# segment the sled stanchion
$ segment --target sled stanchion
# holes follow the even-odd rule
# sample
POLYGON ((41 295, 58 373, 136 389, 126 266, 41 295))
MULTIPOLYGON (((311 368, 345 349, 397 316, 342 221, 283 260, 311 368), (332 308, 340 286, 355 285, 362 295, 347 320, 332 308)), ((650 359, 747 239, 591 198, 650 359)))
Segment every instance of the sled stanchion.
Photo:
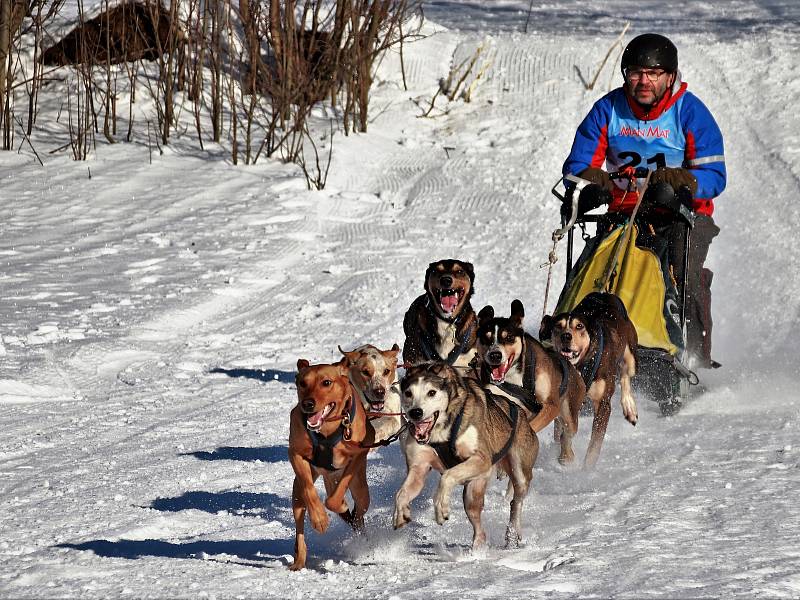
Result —
POLYGON ((573 228, 578 216, 578 200, 581 190, 592 182, 572 175, 566 175, 558 180, 550 191, 565 204, 568 195, 561 195, 557 190, 558 185, 566 180, 575 185, 571 191, 570 217, 562 217, 562 226, 552 233, 553 247, 548 256, 548 263, 541 264, 540 269, 549 266, 544 299, 542 317, 546 316, 548 299, 552 276, 552 267, 557 261, 556 248, 559 241, 566 235, 567 239, 567 274, 572 266, 573 236, 573 228))

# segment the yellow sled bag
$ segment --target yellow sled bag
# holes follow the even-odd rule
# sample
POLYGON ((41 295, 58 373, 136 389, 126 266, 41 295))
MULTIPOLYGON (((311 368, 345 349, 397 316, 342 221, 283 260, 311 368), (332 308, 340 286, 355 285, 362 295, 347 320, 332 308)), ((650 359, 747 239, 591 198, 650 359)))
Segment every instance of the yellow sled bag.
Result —
POLYGON ((587 241, 583 252, 571 271, 558 303, 556 314, 570 311, 588 294, 595 291, 607 291, 615 294, 621 298, 637 331, 640 346, 662 349, 674 355, 683 347, 677 293, 668 269, 666 244, 657 237, 647 234, 640 235, 636 225, 626 240, 624 235, 625 227, 620 225, 605 236, 599 235, 587 241), (618 244, 626 245, 618 249, 618 244))

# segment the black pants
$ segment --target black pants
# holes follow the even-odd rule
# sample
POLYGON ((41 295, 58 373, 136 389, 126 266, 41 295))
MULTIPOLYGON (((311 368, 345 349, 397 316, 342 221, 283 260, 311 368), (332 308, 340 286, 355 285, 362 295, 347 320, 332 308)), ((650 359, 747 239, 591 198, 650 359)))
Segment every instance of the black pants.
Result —
MULTIPOLYGON (((711 367, 711 333, 713 324, 711 314, 711 285, 714 274, 704 266, 712 240, 720 231, 712 217, 698 214, 690 236, 688 270, 686 281, 687 350, 699 363, 699 367, 711 367)), ((656 233, 669 241, 669 261, 673 269, 673 273, 679 286, 683 278, 683 271, 685 247, 685 226, 677 223, 655 227, 656 233)))

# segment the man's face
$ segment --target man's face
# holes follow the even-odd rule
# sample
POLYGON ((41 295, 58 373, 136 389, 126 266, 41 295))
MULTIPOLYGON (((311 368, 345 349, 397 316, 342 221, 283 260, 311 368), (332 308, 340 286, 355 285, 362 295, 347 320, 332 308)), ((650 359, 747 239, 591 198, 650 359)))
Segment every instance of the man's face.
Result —
POLYGON ((663 97, 667 89, 674 83, 675 75, 660 68, 648 68, 636 66, 631 66, 626 70, 625 79, 625 84, 630 95, 641 105, 645 107, 651 107, 658 103, 663 97))

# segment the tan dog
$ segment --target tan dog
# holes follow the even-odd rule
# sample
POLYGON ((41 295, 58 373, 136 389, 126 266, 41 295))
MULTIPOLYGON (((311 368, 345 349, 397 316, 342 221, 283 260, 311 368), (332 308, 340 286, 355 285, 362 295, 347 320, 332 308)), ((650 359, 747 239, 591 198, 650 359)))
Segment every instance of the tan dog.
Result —
POLYGON ((586 296, 571 312, 543 318, 540 333, 541 338, 550 340, 555 350, 577 367, 585 382, 594 410, 592 432, 585 462, 590 468, 597 462, 611 412, 611 402, 618 376, 621 390, 621 405, 625 418, 634 426, 638 419, 637 406, 631 390, 631 378, 636 374, 636 352, 638 338, 634 325, 630 320, 623 302, 614 294, 594 292, 586 296))
POLYGON ((506 532, 506 544, 513 547, 520 543, 522 505, 532 478, 532 469, 538 453, 538 440, 513 402, 486 393, 474 379, 462 378, 454 368, 440 362, 429 362, 410 367, 401 382, 402 403, 408 420, 408 434, 402 442, 409 473, 395 497, 394 528, 400 528, 411 520, 410 503, 422 490, 426 476, 432 467, 442 474, 434 499, 435 516, 439 525, 449 518, 451 490, 455 485, 464 485, 464 507, 473 529, 473 550, 485 544, 486 536, 481 523, 485 491, 496 467, 508 474, 513 490, 510 517, 506 532))
POLYGON ((472 263, 451 259, 429 263, 425 276, 424 294, 415 299, 405 314, 403 326, 406 337, 403 349, 403 361, 408 364, 433 360, 446 362, 466 372, 475 352, 476 318, 470 300, 473 293, 474 271, 472 263))
POLYGON ((513 300, 510 318, 496 317, 492 305, 484 307, 478 315, 479 323, 475 366, 481 383, 494 393, 505 395, 526 409, 531 428, 538 433, 557 418, 556 437, 561 446, 559 462, 565 465, 574 461, 572 439, 577 431, 579 411, 586 394, 584 382, 573 366, 554 352, 546 348, 523 330, 524 307, 519 300, 513 300))
POLYGON ((367 344, 348 352, 338 348, 346 358, 349 370, 349 378, 359 397, 365 410, 370 413, 388 413, 389 416, 370 419, 375 432, 375 442, 385 440, 399 431, 402 425, 400 415, 401 407, 399 391, 396 376, 399 348, 396 343, 390 350, 380 350, 375 346, 367 344))
POLYGON ((290 570, 304 569, 307 552, 304 531, 306 510, 315 530, 324 533, 330 524, 326 508, 338 514, 356 530, 363 528, 363 518, 368 508, 370 500, 366 477, 366 460, 368 449, 362 446, 373 442, 374 430, 367 420, 366 414, 349 381, 346 360, 333 364, 310 365, 308 361, 302 359, 297 362, 298 373, 296 377, 298 404, 290 413, 289 459, 295 473, 292 498, 292 508, 296 526, 295 559, 290 570), (324 507, 313 484, 319 475, 323 476, 327 497, 324 507), (345 500, 345 494, 349 488, 355 506, 350 510, 345 500))

